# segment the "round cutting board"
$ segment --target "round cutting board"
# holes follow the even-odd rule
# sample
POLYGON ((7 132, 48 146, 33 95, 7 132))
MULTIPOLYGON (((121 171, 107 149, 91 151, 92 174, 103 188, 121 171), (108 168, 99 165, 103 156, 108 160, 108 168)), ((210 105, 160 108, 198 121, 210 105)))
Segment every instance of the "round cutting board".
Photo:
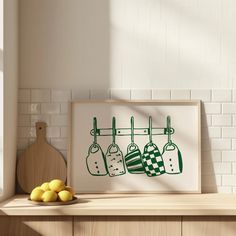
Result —
POLYGON ((35 187, 40 185, 45 182, 47 182, 53 179, 60 179, 66 182, 66 164, 64 159, 62 155, 53 147, 47 142, 46 137, 46 123, 42 122, 36 122, 36 135, 37 133, 36 141, 25 150, 19 157, 17 165, 17 176, 18 182, 20 186, 26 193, 30 193, 35 187))

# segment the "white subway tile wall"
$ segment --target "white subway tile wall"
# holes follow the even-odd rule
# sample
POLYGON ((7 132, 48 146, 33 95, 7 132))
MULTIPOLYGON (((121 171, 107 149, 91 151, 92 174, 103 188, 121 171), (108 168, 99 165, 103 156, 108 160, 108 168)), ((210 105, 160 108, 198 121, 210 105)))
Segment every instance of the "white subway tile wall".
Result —
POLYGON ((111 89, 110 93, 111 95, 111 99, 115 100, 115 99, 130 100, 131 93, 129 89, 111 89))
POLYGON ((21 102, 30 102, 30 90, 28 89, 20 89, 18 93, 18 101, 21 102))
POLYGON ((148 100, 152 98, 152 91, 149 89, 137 89, 135 90, 131 90, 131 99, 136 100, 148 100))
POLYGON ((105 100, 110 98, 110 92, 109 90, 101 89, 93 89, 95 90, 91 90, 90 93, 90 99, 93 100, 105 100))
POLYGON ((89 100, 90 98, 90 90, 82 89, 76 89, 78 90, 73 90, 72 93, 72 100, 89 100))
POLYGON ((66 102, 71 100, 71 90, 52 90, 51 93, 51 101, 54 102, 66 102))
POLYGON ((32 89, 31 92, 31 102, 49 102, 51 100, 50 91, 49 89, 32 89))
POLYGON ((176 90, 171 90, 171 98, 172 100, 176 100, 180 99, 189 100, 190 98, 190 90, 185 90, 180 89, 176 90))
POLYGON ((60 103, 42 103, 41 106, 41 113, 46 114, 59 114, 61 109, 60 103))
POLYGON ((163 90, 157 89, 153 89, 152 92, 152 99, 163 100, 169 100, 171 95, 170 90, 166 90, 162 89, 163 90))
POLYGON ((212 95, 212 101, 215 102, 231 102, 232 100, 232 91, 228 90, 216 89, 218 90, 213 90, 212 95))
POLYGON ((236 91, 228 89, 218 89, 214 90, 204 89, 195 90, 187 89, 178 90, 164 89, 108 89, 82 90, 32 89, 20 89, 18 99, 19 104, 18 111, 18 143, 17 147, 19 153, 31 143, 35 141, 35 122, 44 120, 47 124, 47 140, 59 150, 65 158, 67 158, 68 136, 68 105, 70 100, 107 99, 119 99, 130 100, 155 99, 164 100, 183 99, 187 100, 194 99, 199 99, 203 101, 201 121, 202 125, 202 192, 236 193, 236 91))
POLYGON ((199 99, 205 102, 207 102, 211 100, 211 90, 201 90, 193 89, 195 90, 191 90, 191 99, 196 99, 200 100, 199 99))

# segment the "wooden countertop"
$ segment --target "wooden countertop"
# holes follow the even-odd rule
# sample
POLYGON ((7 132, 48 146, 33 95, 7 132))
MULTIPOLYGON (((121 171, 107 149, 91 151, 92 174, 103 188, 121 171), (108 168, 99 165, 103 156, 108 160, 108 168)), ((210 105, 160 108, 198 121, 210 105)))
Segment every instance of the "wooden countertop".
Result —
POLYGON ((48 215, 80 216, 93 215, 180 215, 236 215, 236 194, 144 194, 140 195, 128 194, 88 194, 76 196, 79 198, 78 203, 72 205, 56 206, 40 206, 32 205, 27 199, 28 195, 17 195, 4 202, 0 203, 0 215, 48 215))

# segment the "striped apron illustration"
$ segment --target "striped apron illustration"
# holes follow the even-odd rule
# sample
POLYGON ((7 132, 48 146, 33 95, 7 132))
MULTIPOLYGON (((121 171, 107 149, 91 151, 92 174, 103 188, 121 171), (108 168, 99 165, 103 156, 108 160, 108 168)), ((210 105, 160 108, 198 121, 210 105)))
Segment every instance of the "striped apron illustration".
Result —
POLYGON ((145 173, 142 161, 142 155, 140 150, 137 144, 134 143, 134 118, 132 115, 131 120, 131 143, 128 145, 127 149, 127 153, 125 157, 125 161, 128 172, 132 174, 141 174, 145 173))

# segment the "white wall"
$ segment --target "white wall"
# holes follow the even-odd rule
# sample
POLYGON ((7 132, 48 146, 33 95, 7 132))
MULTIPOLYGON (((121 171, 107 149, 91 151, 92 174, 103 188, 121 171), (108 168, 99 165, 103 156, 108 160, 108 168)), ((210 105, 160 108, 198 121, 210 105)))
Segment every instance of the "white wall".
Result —
POLYGON ((18 0, 4 0, 4 29, 3 33, 4 37, 3 54, 3 60, 4 64, 3 66, 4 88, 4 129, 3 160, 3 177, 3 196, 0 197, 0 201, 14 194, 15 186, 15 171, 16 149, 16 139, 17 133, 16 129, 17 123, 17 100, 18 78, 18 0))
POLYGON ((39 120, 47 122, 48 126, 48 140, 66 156, 67 128, 68 111, 65 103, 71 99, 107 99, 111 98, 136 99, 203 99, 202 120, 202 184, 204 192, 236 192, 236 56, 236 30, 234 22, 236 22, 236 1, 232 0, 56 0, 22 0, 19 2, 20 18, 19 58, 20 94, 19 99, 18 148, 20 152, 35 139, 34 123, 39 120))
POLYGON ((20 0, 20 29, 21 33, 20 40, 20 88, 74 88, 148 88, 152 87, 161 88, 236 88, 236 48, 235 44, 236 38, 236 32, 234 24, 236 20, 236 1, 231 0, 101 0, 20 0))

